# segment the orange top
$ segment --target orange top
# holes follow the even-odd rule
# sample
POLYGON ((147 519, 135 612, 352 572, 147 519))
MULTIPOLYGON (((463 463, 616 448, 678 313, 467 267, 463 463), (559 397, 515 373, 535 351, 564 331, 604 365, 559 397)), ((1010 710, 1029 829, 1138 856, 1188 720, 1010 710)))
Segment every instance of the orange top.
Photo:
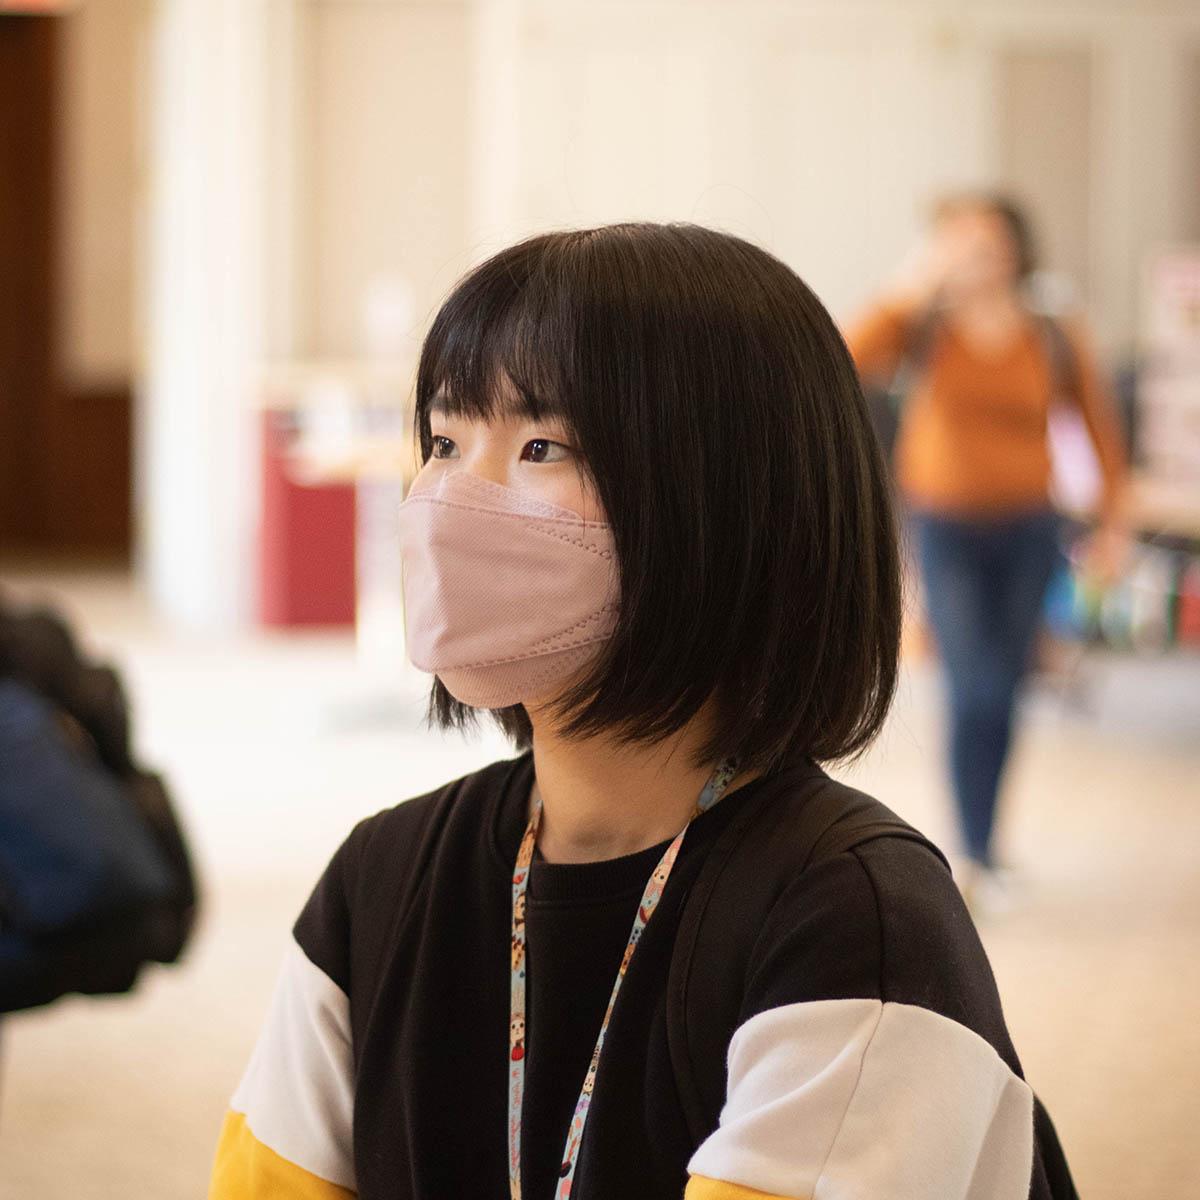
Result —
MULTIPOLYGON (((1125 449, 1115 414, 1085 338, 1077 328, 1063 327, 1072 350, 1071 374, 1076 395, 1054 397, 1055 373, 1043 334, 1031 318, 1027 328, 1007 347, 993 354, 972 348, 947 320, 936 324, 909 395, 905 397, 896 449, 897 473, 901 488, 914 507, 960 516, 1002 514, 1042 507, 1048 503, 1051 476, 1048 419, 1052 398, 1077 405, 1094 445, 1103 479, 1102 515, 1114 515, 1126 469, 1125 449)), ((863 378, 879 383, 889 383, 906 355, 920 318, 905 310, 885 305, 872 309, 848 331, 847 341, 863 378)))

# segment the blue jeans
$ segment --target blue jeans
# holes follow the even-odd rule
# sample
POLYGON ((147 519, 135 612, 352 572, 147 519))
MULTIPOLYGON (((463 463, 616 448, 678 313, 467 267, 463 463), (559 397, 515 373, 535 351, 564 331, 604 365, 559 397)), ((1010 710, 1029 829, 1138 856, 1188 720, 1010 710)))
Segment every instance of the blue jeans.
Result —
POLYGON ((913 519, 930 623, 941 656, 949 705, 949 767, 966 851, 974 861, 989 866, 998 792, 1011 741, 1014 712, 1030 663, 1047 589, 1059 552, 1057 515, 1049 510, 989 520, 957 518, 918 512, 913 519))

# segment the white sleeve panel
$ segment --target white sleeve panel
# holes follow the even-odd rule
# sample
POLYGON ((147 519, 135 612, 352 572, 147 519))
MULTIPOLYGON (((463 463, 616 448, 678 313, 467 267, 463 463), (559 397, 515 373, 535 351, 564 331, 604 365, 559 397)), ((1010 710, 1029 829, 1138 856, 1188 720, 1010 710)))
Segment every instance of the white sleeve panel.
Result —
POLYGON ((757 1015, 739 1029, 730 1043, 727 1100, 718 1129, 700 1146, 688 1167, 692 1174, 725 1181, 774 1196, 818 1200, 1025 1200, 1029 1190, 1033 1155, 1032 1093, 984 1040, 958 1023, 919 1007, 854 999, 792 1004, 757 1015))
POLYGON ((353 1107, 353 1068, 348 998, 293 942, 287 952, 264 1028, 230 1107, 243 1114, 254 1137, 277 1154, 319 1178, 353 1191, 356 1187, 352 1147, 353 1107))

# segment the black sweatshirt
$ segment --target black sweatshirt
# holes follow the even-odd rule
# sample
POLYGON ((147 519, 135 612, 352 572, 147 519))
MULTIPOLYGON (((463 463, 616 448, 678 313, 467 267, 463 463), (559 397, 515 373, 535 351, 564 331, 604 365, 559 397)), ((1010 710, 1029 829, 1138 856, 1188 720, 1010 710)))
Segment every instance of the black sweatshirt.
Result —
MULTIPOLYGON (((744 799, 765 788, 772 804, 787 802, 787 782, 766 775, 694 821, 659 905, 633 958, 608 1034, 574 1186, 584 1200, 752 1200, 1022 1200, 1049 1196, 1043 1159, 1052 1155, 1035 1134, 1035 1105, 1005 1028, 989 965, 943 861, 918 842, 884 837, 798 873, 756 933, 736 1030, 703 1052, 727 1063, 726 1101, 699 1146, 689 1137, 666 1039, 667 976, 683 903, 709 849, 744 799)), ((231 1106, 219 1147, 210 1200, 322 1200, 357 1195, 369 1200, 506 1198, 508 1043, 512 868, 526 821, 533 762, 525 754, 363 821, 338 850, 297 922, 267 1024, 231 1106)), ((569 1122, 642 888, 665 846, 607 862, 569 865, 535 860, 528 893, 527 1064, 523 1146, 524 1200, 551 1200, 569 1122)))

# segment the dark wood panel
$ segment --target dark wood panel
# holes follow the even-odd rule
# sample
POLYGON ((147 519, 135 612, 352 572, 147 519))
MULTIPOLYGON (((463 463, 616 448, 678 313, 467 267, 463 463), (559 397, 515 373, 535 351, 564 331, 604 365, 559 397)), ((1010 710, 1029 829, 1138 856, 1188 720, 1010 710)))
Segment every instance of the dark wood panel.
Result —
POLYGON ((47 430, 48 442, 43 460, 43 545, 48 549, 95 552, 108 555, 127 556, 131 544, 132 398, 129 386, 117 384, 101 387, 56 389, 47 430))
POLYGON ((58 39, 55 19, 0 15, 0 546, 34 544, 43 538, 45 526, 44 471, 40 468, 45 446, 45 421, 50 409, 54 384, 55 310, 55 88, 58 39))
POLYGON ((127 380, 100 387, 69 385, 63 377, 58 260, 60 242, 58 156, 63 115, 58 99, 61 27, 59 17, 20 17, 0 14, 0 553, 84 552, 127 557, 131 543, 132 397, 127 380))

